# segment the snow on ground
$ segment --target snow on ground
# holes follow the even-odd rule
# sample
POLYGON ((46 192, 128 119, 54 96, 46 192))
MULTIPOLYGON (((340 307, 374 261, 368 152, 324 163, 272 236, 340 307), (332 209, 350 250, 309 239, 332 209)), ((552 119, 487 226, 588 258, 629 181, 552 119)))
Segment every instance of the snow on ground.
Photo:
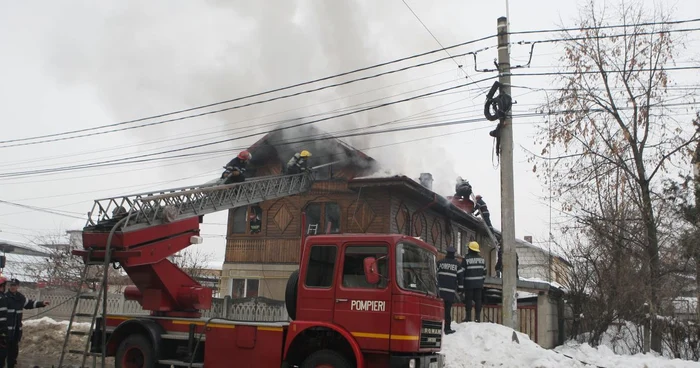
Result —
POLYGON ((444 337, 443 348, 447 368, 493 367, 532 368, 578 367, 635 368, 682 368, 691 367, 700 368, 700 363, 675 359, 671 360, 649 354, 639 354, 632 356, 616 355, 608 348, 604 346, 593 348, 586 344, 582 345, 571 344, 552 350, 545 349, 529 339, 527 335, 520 333, 516 333, 519 343, 512 341, 513 330, 501 325, 490 323, 472 323, 453 323, 452 328, 457 332, 444 337))
MULTIPOLYGON (((43 318, 23 321, 23 333, 22 340, 20 344, 20 352, 18 361, 22 367, 46 367, 57 366, 60 359, 63 344, 68 325, 68 321, 63 321, 59 322, 47 317, 43 318)), ((78 350, 83 351, 85 347, 86 336, 71 336, 66 350, 78 350)), ((81 356, 74 354, 66 354, 64 360, 69 364, 78 364, 83 360, 81 356)), ((90 325, 89 323, 74 323, 72 329, 87 332, 90 325)), ((92 357, 86 362, 91 363, 92 357)))
MULTIPOLYGON (((490 323, 471 323, 453 323, 452 328, 457 332, 444 337, 442 352, 445 356, 447 368, 491 367, 532 368, 578 367, 633 368, 700 368, 700 363, 675 359, 673 360, 649 354, 617 355, 609 348, 603 345, 593 348, 586 344, 569 343, 553 350, 544 349, 529 339, 526 334, 516 333, 519 343, 512 341, 513 330, 501 325, 490 323)), ((68 321, 57 322, 50 318, 44 318, 24 321, 23 338, 20 348, 20 367, 50 367, 58 363, 68 321)), ((84 350, 85 338, 81 336, 73 336, 69 341, 68 349, 84 350)), ((87 331, 90 325, 86 323, 73 324, 77 330, 87 331)), ((69 365, 78 363, 76 355, 70 355, 69 365)))

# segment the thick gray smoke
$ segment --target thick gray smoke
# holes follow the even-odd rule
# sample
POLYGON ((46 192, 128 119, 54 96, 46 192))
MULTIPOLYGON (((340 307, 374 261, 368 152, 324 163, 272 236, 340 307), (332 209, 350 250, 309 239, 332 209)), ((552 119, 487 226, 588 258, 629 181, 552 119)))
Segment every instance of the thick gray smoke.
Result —
MULTIPOLYGON (((369 4, 357 1, 240 1, 179 2, 176 6, 171 2, 124 1, 108 6, 100 2, 82 3, 80 18, 68 7, 55 6, 46 31, 55 33, 52 43, 45 46, 51 57, 45 67, 61 83, 91 88, 109 113, 110 122, 131 119, 246 95, 362 67, 436 47, 404 7, 384 4, 369 4), (395 35, 378 34, 373 29, 378 22, 392 22, 395 35), (390 40, 402 34, 420 34, 405 47, 390 40)), ((173 149, 186 143, 162 140, 179 138, 198 143, 257 132, 262 133, 278 125, 275 121, 322 113, 406 91, 409 87, 382 90, 374 93, 358 94, 415 78, 415 72, 399 74, 315 93, 213 115, 129 131, 126 138, 173 149)), ((451 190, 455 176, 454 161, 438 143, 426 141, 380 148, 376 147, 425 136, 425 131, 400 135, 392 134, 347 138, 347 142, 360 149, 369 148, 367 154, 377 160, 384 169, 417 178, 420 172, 431 172, 435 178, 435 188, 443 192, 451 190)), ((424 102, 417 101, 407 105, 398 105, 318 123, 318 129, 335 134, 401 118, 428 109, 424 102)), ((247 147, 260 137, 234 141, 224 146, 209 147, 203 150, 228 148, 232 150, 230 157, 219 157, 194 165, 218 168, 243 147, 247 147)), ((291 130, 281 136, 284 140, 300 134, 291 130)), ((281 92, 242 102, 265 99, 287 93, 281 92)), ((432 81, 427 80, 413 89, 424 87, 432 81)), ((300 88, 313 88, 332 81, 300 88)), ((389 100, 408 97, 404 95, 389 100)))

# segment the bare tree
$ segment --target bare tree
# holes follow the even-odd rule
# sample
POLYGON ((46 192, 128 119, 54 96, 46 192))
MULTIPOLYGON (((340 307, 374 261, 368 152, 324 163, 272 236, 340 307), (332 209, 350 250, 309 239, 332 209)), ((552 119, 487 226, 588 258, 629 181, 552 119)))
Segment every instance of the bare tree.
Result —
MULTIPOLYGON (((34 244, 44 247, 50 255, 41 262, 29 266, 27 272, 37 279, 46 282, 48 286, 76 291, 80 289, 87 288, 94 291, 98 289, 101 283, 96 281, 91 281, 81 284, 81 278, 85 267, 82 258, 72 254, 72 251, 79 248, 79 244, 72 243, 66 236, 60 235, 47 235, 45 236, 40 236, 33 240, 34 244)), ((121 286, 125 280, 123 273, 111 266, 108 272, 108 284, 112 286, 116 285, 121 286)), ((103 276, 103 267, 99 266, 94 266, 86 277, 93 280, 97 279, 101 280, 103 276)))
POLYGON ((173 257, 172 262, 184 271, 194 279, 210 276, 209 264, 215 259, 213 253, 207 252, 200 247, 191 247, 180 252, 173 257))
MULTIPOLYGON (((609 230, 596 230, 595 226, 614 226, 620 239, 598 239, 613 242, 620 240, 625 244, 613 249, 613 262, 623 261, 628 254, 619 252, 642 250, 638 255, 643 267, 638 276, 645 282, 639 292, 650 306, 652 317, 660 312, 664 274, 662 262, 664 241, 658 216, 659 205, 655 191, 660 189, 662 177, 683 158, 682 154, 699 137, 689 121, 677 119, 677 108, 689 95, 671 94, 668 68, 674 61, 680 41, 668 23, 661 22, 669 19, 667 15, 658 12, 649 17, 638 3, 623 2, 612 17, 606 17, 607 8, 597 9, 592 1, 582 9, 580 21, 581 34, 565 33, 564 57, 560 60, 568 72, 559 77, 563 85, 548 108, 558 118, 540 132, 541 143, 547 141, 543 153, 551 153, 554 159, 549 162, 552 182, 565 210, 584 221, 574 226, 594 230, 598 237, 609 230), (600 194, 611 191, 617 195, 624 194, 624 214, 638 214, 615 219, 605 209, 615 197, 600 194), (627 25, 619 28, 604 28, 612 23, 627 25)), ((652 329, 651 349, 661 352, 660 329, 652 329)), ((620 277, 618 273, 606 277, 620 277)))

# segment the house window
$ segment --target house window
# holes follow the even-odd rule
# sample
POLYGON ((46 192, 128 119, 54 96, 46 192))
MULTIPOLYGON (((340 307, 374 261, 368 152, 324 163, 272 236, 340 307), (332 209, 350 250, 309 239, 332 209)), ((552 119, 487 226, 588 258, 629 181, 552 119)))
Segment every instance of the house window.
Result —
POLYGON ((340 233, 341 229, 340 223, 341 221, 341 213, 340 206, 334 202, 324 202, 322 203, 309 203, 306 208, 307 235, 314 235, 328 233, 340 233))
POLYGON ((262 216, 263 212, 261 206, 255 205, 250 207, 250 211, 248 212, 249 228, 251 234, 257 234, 261 233, 262 223, 262 216))
POLYGON ((329 202, 325 204, 325 224, 324 229, 326 229, 328 233, 340 233, 340 208, 338 204, 333 202, 329 202))
POLYGON ((232 298, 249 298, 258 296, 259 285, 260 279, 231 279, 230 288, 230 294, 232 298))
POLYGON ((232 220, 232 234, 246 234, 246 217, 247 207, 238 207, 233 210, 232 220))
POLYGON ((328 288, 332 285, 335 268, 337 250, 336 246, 312 246, 309 253, 309 258, 305 283, 306 287, 323 288, 328 288))
POLYGON ((345 251, 345 255, 343 265, 343 276, 342 283, 343 287, 352 288, 384 288, 387 286, 388 264, 386 256, 388 254, 386 246, 348 246, 345 251), (364 270, 364 259, 367 257, 373 257, 378 260, 377 263, 379 273, 384 276, 380 280, 379 284, 373 285, 366 282, 364 270))

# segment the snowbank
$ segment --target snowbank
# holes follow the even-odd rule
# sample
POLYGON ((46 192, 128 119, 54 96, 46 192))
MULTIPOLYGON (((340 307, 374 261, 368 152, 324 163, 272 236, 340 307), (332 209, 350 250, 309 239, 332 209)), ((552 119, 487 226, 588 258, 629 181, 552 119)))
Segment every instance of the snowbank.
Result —
POLYGON ((700 368, 700 363, 675 359, 671 360, 649 354, 639 354, 632 356, 616 355, 608 348, 603 346, 596 349, 591 347, 586 344, 578 345, 571 344, 552 350, 545 349, 529 339, 527 335, 515 332, 520 343, 512 341, 513 330, 501 325, 490 323, 472 323, 453 323, 452 328, 457 332, 444 337, 443 347, 442 351, 445 356, 446 368, 491 367, 502 367, 525 368, 586 367, 597 366, 609 368, 615 367, 624 368, 682 368, 691 367, 700 368))
MULTIPOLYGON (((49 367, 57 365, 60 359, 63 344, 68 325, 68 321, 63 321, 59 322, 47 317, 37 319, 23 321, 23 336, 20 345, 20 349, 19 362, 22 367, 49 367)), ((84 350, 87 336, 71 336, 66 350, 84 350)), ((82 359, 79 355, 66 353, 64 360, 70 364, 79 364, 82 359)), ((90 325, 89 323, 74 323, 72 329, 87 332, 90 325)), ((93 361, 89 357, 88 362, 93 361)))

